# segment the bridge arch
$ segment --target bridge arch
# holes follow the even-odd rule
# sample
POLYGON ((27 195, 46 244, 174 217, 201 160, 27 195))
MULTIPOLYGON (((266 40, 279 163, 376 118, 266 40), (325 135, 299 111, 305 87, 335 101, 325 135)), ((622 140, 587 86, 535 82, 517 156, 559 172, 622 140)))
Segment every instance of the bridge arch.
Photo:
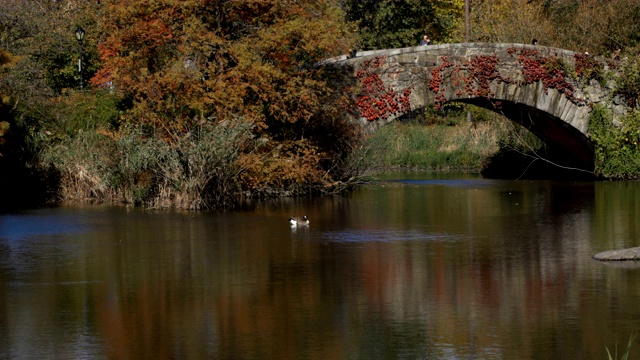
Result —
MULTIPOLYGON (((610 63, 605 60, 566 50, 544 46, 516 44, 465 43, 423 46, 408 48, 358 52, 353 56, 344 56, 327 60, 324 64, 341 68, 366 86, 372 78, 379 82, 376 90, 382 89, 387 104, 394 103, 384 116, 363 116, 358 119, 366 128, 373 129, 390 122, 410 112, 431 105, 437 106, 445 102, 460 102, 475 105, 498 113, 528 129, 544 142, 553 152, 563 155, 566 165, 592 171, 594 166, 594 147, 588 136, 588 125, 589 115, 595 105, 603 105, 611 110, 615 117, 626 113, 626 106, 613 101, 615 84, 610 81, 604 85, 594 79, 580 78, 580 72, 587 73, 588 67, 611 72, 610 63)), ((374 96, 363 99, 369 101, 381 101, 374 96)), ((376 110, 376 105, 358 103, 358 105, 371 106, 376 110)))

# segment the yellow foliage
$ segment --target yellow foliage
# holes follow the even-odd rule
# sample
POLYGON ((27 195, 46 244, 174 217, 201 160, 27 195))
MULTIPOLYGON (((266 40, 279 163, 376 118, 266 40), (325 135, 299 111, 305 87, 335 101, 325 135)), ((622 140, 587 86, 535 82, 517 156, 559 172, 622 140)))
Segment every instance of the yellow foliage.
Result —
POLYGON ((454 39, 455 34, 463 34, 464 30, 464 12, 465 0, 436 0, 433 5, 436 17, 439 19, 449 19, 449 23, 447 28, 443 35, 446 36, 440 41, 445 42, 458 42, 462 40, 464 36, 460 35, 460 39, 454 39))
POLYGON ((606 55, 619 48, 623 49, 636 43, 637 35, 640 31, 637 15, 640 11, 640 3, 636 0, 583 0, 579 1, 571 0, 537 1, 525 0, 470 0, 470 33, 471 41, 513 43, 530 43, 532 39, 537 39, 539 45, 552 46, 582 52, 587 51, 593 54, 606 55))
POLYGON ((541 45, 548 45, 549 36, 553 33, 553 28, 544 14, 544 2, 525 0, 486 0, 470 2, 471 9, 470 14, 470 35, 471 41, 505 43, 520 43, 529 44, 534 39, 538 39, 541 45))

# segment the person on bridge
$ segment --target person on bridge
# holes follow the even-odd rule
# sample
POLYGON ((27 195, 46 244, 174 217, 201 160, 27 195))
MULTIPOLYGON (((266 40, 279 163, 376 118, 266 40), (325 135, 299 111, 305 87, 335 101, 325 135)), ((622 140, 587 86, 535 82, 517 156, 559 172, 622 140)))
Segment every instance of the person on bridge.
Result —
POLYGON ((431 40, 430 40, 428 35, 424 35, 422 41, 421 39, 420 45, 423 46, 429 45, 431 44, 431 40))

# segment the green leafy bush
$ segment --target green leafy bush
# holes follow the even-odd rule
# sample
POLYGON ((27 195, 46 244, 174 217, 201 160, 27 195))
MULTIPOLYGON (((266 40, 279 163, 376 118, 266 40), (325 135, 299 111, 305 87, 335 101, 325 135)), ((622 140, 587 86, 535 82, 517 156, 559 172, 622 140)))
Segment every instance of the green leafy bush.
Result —
POLYGON ((637 57, 624 57, 620 63, 619 71, 620 75, 616 79, 616 93, 622 96, 627 102, 627 104, 633 107, 637 107, 638 103, 638 99, 640 96, 640 63, 637 57))
POLYGON ((626 116, 620 119, 620 123, 616 125, 612 122, 611 117, 605 108, 601 107, 597 107, 591 112, 589 123, 589 135, 595 144, 595 169, 596 175, 607 178, 614 179, 637 179, 640 175, 640 112, 635 110, 626 116))

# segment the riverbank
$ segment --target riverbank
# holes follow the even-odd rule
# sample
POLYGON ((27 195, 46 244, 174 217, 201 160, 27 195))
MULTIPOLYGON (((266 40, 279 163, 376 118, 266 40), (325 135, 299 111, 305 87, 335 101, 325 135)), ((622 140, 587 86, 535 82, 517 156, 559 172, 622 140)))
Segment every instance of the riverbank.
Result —
POLYGON ((32 172, 13 178, 5 178, 5 186, 1 186, 0 202, 4 208, 30 207, 45 203, 82 202, 129 204, 149 208, 183 208, 194 209, 235 207, 243 199, 286 197, 339 192, 365 182, 370 175, 391 169, 417 171, 478 173, 491 178, 532 178, 535 171, 546 176, 553 170, 540 165, 547 165, 544 161, 523 157, 523 141, 536 142, 527 134, 506 119, 477 115, 469 123, 461 110, 453 114, 439 114, 408 122, 398 121, 379 128, 361 147, 343 160, 316 151, 311 153, 275 148, 282 156, 261 157, 257 152, 241 153, 237 149, 248 147, 252 136, 246 128, 221 124, 216 127, 201 127, 198 138, 186 137, 180 151, 156 139, 135 133, 116 138, 93 131, 79 132, 68 141, 44 148, 39 157, 41 164, 32 168, 32 172), (34 199, 28 199, 15 189, 28 182, 34 184, 29 187, 34 199), (271 182, 264 182, 267 172, 280 174, 271 182), (313 163, 331 161, 322 172, 313 163), (294 159, 306 159, 306 163, 294 159), (190 171, 184 171, 185 163, 190 171))

